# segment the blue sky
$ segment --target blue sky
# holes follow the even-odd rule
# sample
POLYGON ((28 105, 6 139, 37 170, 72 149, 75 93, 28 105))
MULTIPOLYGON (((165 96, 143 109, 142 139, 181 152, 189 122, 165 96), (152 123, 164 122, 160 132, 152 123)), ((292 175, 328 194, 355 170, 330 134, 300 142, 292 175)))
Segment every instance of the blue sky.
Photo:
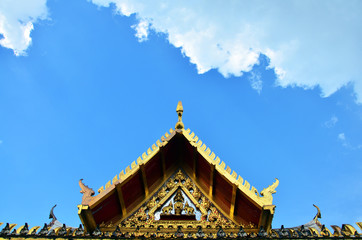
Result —
POLYGON ((362 133, 361 47, 357 40, 361 38, 361 2, 351 1, 346 5, 339 1, 322 1, 314 5, 311 1, 283 3, 275 1, 270 9, 269 3, 258 1, 254 5, 248 1, 223 4, 218 0, 209 5, 202 1, 184 6, 178 1, 173 7, 162 1, 149 7, 146 2, 121 2, 116 4, 105 1, 68 0, 26 1, 28 5, 15 4, 6 0, 0 3, 0 128, 0 153, 2 193, 0 203, 0 222, 28 223, 32 226, 48 222, 49 209, 57 203, 55 211, 58 220, 72 226, 78 226, 77 205, 82 201, 78 181, 82 177, 85 183, 96 190, 110 180, 139 156, 176 123, 177 117, 175 111, 178 100, 183 102, 185 127, 195 132, 223 161, 260 191, 272 183, 276 176, 280 181, 273 201, 277 207, 273 223, 273 227, 299 225, 310 221, 316 212, 312 204, 318 205, 322 212, 321 222, 327 225, 362 222, 362 161, 362 133), (284 15, 282 19, 278 13, 293 12, 284 15))

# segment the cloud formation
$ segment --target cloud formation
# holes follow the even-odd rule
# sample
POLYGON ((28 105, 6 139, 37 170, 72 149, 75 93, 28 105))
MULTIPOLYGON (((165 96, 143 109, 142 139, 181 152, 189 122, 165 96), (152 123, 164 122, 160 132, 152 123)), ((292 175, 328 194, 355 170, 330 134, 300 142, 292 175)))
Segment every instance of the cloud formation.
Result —
POLYGON ((258 61, 259 55, 264 53, 270 60, 270 68, 274 69, 277 75, 277 84, 282 87, 297 86, 307 89, 319 86, 323 97, 329 96, 342 87, 349 83, 353 83, 357 102, 362 103, 362 68, 360 58, 362 51, 360 40, 362 36, 362 2, 357 0, 344 1, 338 0, 329 0, 321 1, 309 0, 299 1, 295 0, 289 1, 278 0, 270 1, 265 0, 223 1, 168 1, 160 0, 156 1, 138 0, 90 0, 96 5, 106 7, 115 6, 117 13, 127 16, 135 14, 140 23, 136 27, 136 35, 140 41, 146 40, 150 29, 156 32, 165 33, 170 43, 181 50, 184 55, 190 58, 190 62, 196 65, 197 71, 201 74, 216 68, 224 77, 235 76, 240 76, 245 72, 249 72, 258 61))
POLYGON ((251 73, 249 77, 249 80, 252 88, 258 92, 258 94, 260 94, 262 90, 263 84, 263 82, 262 82, 260 73, 253 71, 251 71, 251 73))
MULTIPOLYGON (((327 128, 331 128, 335 126, 338 121, 338 118, 336 116, 332 116, 331 119, 327 120, 329 121, 324 122, 324 126, 327 128)), ((341 134, 339 134, 344 137, 344 132, 342 135, 341 134)))
POLYGON ((345 135, 345 133, 340 133, 339 135, 338 133, 338 138, 340 142, 341 142, 343 146, 351 150, 355 150, 362 149, 362 144, 360 144, 356 146, 357 145, 352 145, 348 140, 345 135))
POLYGON ((17 56, 24 55, 26 54, 26 50, 30 45, 32 40, 30 35, 32 30, 35 28, 33 24, 39 20, 43 20, 47 18, 48 12, 46 5, 46 0, 0 0, 0 45, 6 48, 12 49, 17 56))

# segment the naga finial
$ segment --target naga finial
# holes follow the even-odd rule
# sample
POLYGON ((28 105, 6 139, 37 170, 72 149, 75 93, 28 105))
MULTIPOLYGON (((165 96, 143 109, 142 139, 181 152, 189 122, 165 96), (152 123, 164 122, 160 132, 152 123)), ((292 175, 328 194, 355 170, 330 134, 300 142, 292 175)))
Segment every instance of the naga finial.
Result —
POLYGON ((272 194, 276 193, 276 188, 279 184, 279 180, 276 178, 274 179, 276 180, 273 184, 266 188, 261 191, 260 193, 263 197, 264 201, 268 203, 269 205, 272 204, 272 200, 273 200, 272 194))
POLYGON ((53 219, 52 220, 49 224, 49 226, 53 226, 55 222, 56 220, 57 222, 57 219, 54 213, 54 209, 57 205, 55 204, 51 209, 49 216, 49 219, 53 219))
POLYGON ((317 206, 313 204, 313 206, 317 209, 317 213, 313 219, 314 222, 321 228, 322 228, 322 225, 318 219, 322 218, 321 212, 318 206, 317 206))
POLYGON ((183 125, 182 120, 183 108, 182 103, 183 102, 179 101, 177 106, 176 111, 178 115, 178 121, 175 126, 175 129, 183 129, 184 127, 184 123, 183 125))
POLYGON ((92 198, 92 197, 95 193, 93 189, 91 188, 90 188, 81 181, 84 179, 80 179, 79 181, 79 185, 81 189, 80 193, 82 193, 83 194, 82 199, 82 205, 88 205, 92 198))
POLYGON ((55 204, 51 209, 49 216, 49 219, 53 219, 53 221, 57 220, 57 219, 54 213, 54 208, 58 205, 55 204))

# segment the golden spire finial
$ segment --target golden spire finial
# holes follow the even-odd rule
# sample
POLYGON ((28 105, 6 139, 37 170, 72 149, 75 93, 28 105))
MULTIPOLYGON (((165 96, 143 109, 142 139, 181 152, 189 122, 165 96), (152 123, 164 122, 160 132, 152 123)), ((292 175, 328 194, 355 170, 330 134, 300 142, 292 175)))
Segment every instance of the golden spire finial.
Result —
POLYGON ((183 102, 179 101, 177 106, 176 111, 178 115, 178 121, 175 126, 175 129, 183 129, 184 127, 184 123, 183 125, 182 120, 183 108, 182 103, 183 102))

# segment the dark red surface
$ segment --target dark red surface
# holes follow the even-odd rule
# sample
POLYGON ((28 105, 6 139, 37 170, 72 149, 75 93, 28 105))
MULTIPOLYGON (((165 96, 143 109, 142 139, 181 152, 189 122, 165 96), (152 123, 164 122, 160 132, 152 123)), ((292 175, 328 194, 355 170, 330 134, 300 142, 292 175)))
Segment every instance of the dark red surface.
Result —
POLYGON ((165 161, 165 165, 166 171, 177 162, 177 150, 178 150, 175 145, 175 138, 173 138, 166 146, 163 150, 164 154, 165 161))
POLYGON ((196 220, 196 216, 194 215, 165 215, 161 214, 160 216, 160 220, 196 220))
POLYGON ((107 223, 106 222, 120 214, 121 214, 121 208, 119 203, 119 199, 116 191, 114 193, 93 209, 92 208, 92 213, 94 217, 96 224, 100 224, 103 222, 107 223))
POLYGON ((196 162, 197 175, 196 175, 199 180, 199 184, 202 189, 207 192, 208 192, 209 188, 210 178, 211 168, 209 163, 198 153, 197 155, 197 159, 198 159, 196 162))
POLYGON ((248 198, 242 194, 240 190, 237 190, 236 199, 235 214, 238 218, 242 219, 243 223, 247 224, 250 222, 256 225, 256 227, 259 223, 259 221, 261 214, 261 209, 252 204, 248 198))
POLYGON ((154 186, 157 180, 162 179, 162 164, 160 156, 160 153, 157 153, 153 158, 151 161, 147 162, 147 163, 144 167, 146 176, 147 184, 150 190, 152 191, 157 186, 154 186))
POLYGON ((188 168, 193 171, 194 169, 193 159, 194 157, 194 151, 195 151, 193 146, 184 138, 183 137, 184 141, 183 145, 184 149, 184 153, 183 157, 181 161, 182 161, 182 165, 186 165, 187 167, 188 168))
MULTIPOLYGON (((194 148, 182 134, 176 134, 162 150, 164 154, 166 169, 182 167, 192 170, 194 169, 194 148)), ((258 225, 261 214, 261 210, 239 190, 237 190, 234 215, 236 220, 246 224, 251 223, 258 225)), ((128 210, 135 210, 127 208, 133 208, 138 203, 142 201, 144 197, 144 190, 142 177, 139 170, 121 187, 125 205, 128 210)), ((225 213, 229 213, 231 204, 232 192, 233 188, 231 183, 215 170, 213 186, 214 197, 213 198, 218 207, 222 209, 225 213)), ((97 224, 109 221, 121 213, 121 209, 117 192, 111 195, 94 209, 92 211, 97 224)), ((153 158, 149 160, 145 166, 145 172, 148 185, 151 191, 156 188, 162 176, 162 168, 161 153, 157 153, 153 158)), ((211 172, 211 165, 198 153, 196 153, 197 184, 207 193, 209 189, 209 184, 211 172)), ((172 218, 170 214, 164 218, 172 218)), ((167 221, 172 219, 163 219, 167 221)))
POLYGON ((129 206, 140 198, 144 196, 144 190, 140 172, 139 171, 134 175, 133 175, 131 179, 124 185, 122 187, 122 193, 125 205, 126 208, 130 207, 129 206))
POLYGON ((215 201, 224 211, 228 213, 230 210, 232 191, 233 188, 231 184, 226 180, 216 171, 215 170, 214 179, 214 190, 213 188, 214 193, 214 197, 215 201))

